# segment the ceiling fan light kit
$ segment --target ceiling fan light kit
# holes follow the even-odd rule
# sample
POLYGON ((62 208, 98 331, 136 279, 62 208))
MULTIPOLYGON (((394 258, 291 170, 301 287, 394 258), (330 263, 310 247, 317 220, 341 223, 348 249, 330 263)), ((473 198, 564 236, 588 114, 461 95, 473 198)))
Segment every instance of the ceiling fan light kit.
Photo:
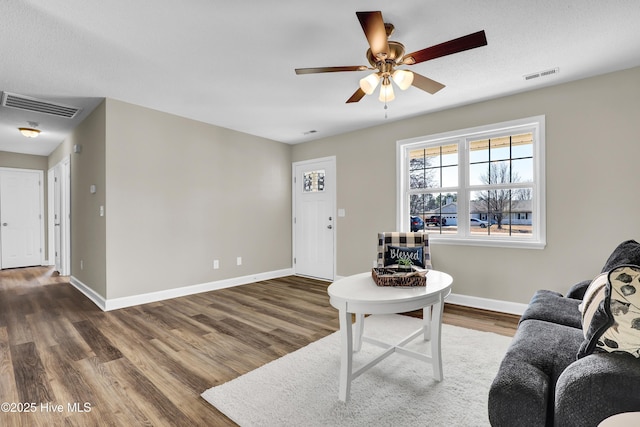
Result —
POLYGON ((406 90, 412 85, 414 77, 412 72, 405 70, 396 70, 392 75, 392 79, 398 86, 402 90, 406 90))
POLYGON ((373 73, 364 78, 360 80, 359 85, 362 90, 368 95, 372 94, 380 81, 380 77, 377 73, 373 73))
POLYGON ((384 102, 384 103, 389 102, 395 99, 395 95, 393 91, 393 88, 390 81, 388 77, 385 77, 383 83, 382 83, 379 97, 379 101, 384 102))
POLYGON ((362 66, 352 66, 301 68, 295 70, 296 74, 306 74, 349 71, 375 70, 375 72, 360 80, 358 89, 346 102, 351 103, 360 101, 364 96, 372 94, 378 85, 382 80, 379 101, 387 103, 395 98, 391 80, 403 91, 412 86, 433 94, 445 87, 443 84, 411 71, 400 69, 394 67, 405 65, 409 66, 444 56, 487 45, 486 35, 483 30, 405 55, 404 45, 398 42, 387 40, 394 30, 394 25, 384 22, 380 10, 371 12, 355 12, 362 27, 370 47, 367 51, 366 56, 372 67, 362 66))

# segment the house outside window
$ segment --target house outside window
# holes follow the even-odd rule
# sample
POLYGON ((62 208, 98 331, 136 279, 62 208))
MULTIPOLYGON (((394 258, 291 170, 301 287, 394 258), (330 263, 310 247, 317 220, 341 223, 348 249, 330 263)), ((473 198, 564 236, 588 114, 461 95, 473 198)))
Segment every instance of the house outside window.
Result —
POLYGON ((456 244, 535 248, 542 248, 546 245, 544 154, 544 115, 524 119, 399 141, 397 145, 398 171, 398 229, 430 233, 430 240, 456 244))

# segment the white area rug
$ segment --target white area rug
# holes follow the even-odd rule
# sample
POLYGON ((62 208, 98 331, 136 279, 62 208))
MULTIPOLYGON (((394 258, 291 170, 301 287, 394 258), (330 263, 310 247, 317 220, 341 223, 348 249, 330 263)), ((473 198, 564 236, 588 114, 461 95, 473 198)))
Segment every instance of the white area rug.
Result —
MULTIPOLYGON (((443 324, 442 331, 442 349, 444 380, 439 383, 432 379, 432 365, 398 354, 392 355, 353 381, 350 400, 346 404, 338 400, 338 377, 340 362, 339 336, 337 332, 233 380, 204 392, 201 396, 241 426, 485 426, 489 425, 487 411, 488 390, 511 338, 443 324)), ((365 335, 391 342, 395 342, 419 328, 422 320, 400 315, 369 316, 365 322, 365 335)), ((359 367, 383 350, 364 342, 362 350, 354 355, 354 366, 359 367)), ((429 353, 429 343, 418 338, 408 348, 429 353)))

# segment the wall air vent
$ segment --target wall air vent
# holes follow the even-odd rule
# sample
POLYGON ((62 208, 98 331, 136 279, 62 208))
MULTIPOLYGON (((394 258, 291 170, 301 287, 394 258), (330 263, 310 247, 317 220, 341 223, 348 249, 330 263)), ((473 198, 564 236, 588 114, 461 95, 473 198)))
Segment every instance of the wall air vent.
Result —
POLYGON ((2 99, 2 106, 34 112, 52 115, 72 119, 82 110, 80 108, 64 105, 26 96, 3 92, 2 99))
POLYGON ((537 78, 549 76, 554 75, 559 73, 559 68, 554 68, 552 69, 551 69, 526 75, 523 76, 525 80, 531 80, 537 78))

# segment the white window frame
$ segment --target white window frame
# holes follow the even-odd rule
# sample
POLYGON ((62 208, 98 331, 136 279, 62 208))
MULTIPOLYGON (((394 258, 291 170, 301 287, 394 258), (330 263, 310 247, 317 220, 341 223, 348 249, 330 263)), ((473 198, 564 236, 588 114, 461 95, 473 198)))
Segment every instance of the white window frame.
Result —
POLYGON ((414 149, 429 146, 457 143, 459 152, 458 167, 458 187, 448 189, 445 191, 457 192, 458 220, 458 232, 454 234, 446 234, 430 233, 429 240, 435 243, 532 249, 543 249, 546 245, 545 160, 545 115, 540 115, 527 118, 402 140, 396 141, 397 165, 397 230, 409 231, 409 195, 408 152, 414 149), (522 132, 533 132, 533 182, 531 186, 533 190, 532 212, 533 216, 533 234, 527 237, 487 235, 471 235, 470 230, 468 193, 478 190, 477 186, 471 187, 469 181, 468 147, 470 142, 482 137, 495 137, 522 132))

